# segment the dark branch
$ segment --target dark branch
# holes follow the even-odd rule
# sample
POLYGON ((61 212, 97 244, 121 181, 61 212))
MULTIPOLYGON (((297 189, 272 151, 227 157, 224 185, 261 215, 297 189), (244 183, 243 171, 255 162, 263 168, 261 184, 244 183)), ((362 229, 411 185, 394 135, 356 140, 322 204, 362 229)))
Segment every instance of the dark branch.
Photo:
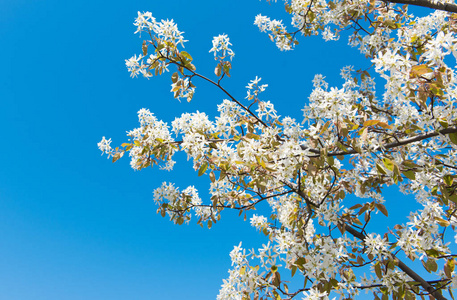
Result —
POLYGON ((384 2, 390 3, 394 3, 411 5, 425 7, 433 9, 440 10, 448 12, 457 13, 457 5, 455 4, 444 3, 436 1, 422 0, 384 0, 384 2))
MULTIPOLYGON (((439 131, 420 135, 401 140, 397 142, 388 143, 383 146, 384 149, 389 149, 409 144, 440 135, 444 135, 453 133, 457 133, 457 127, 451 127, 439 131)), ((345 155, 355 154, 359 153, 355 150, 350 150, 348 151, 343 151, 330 153, 326 156, 336 156, 345 155)), ((315 156, 309 156, 312 157, 320 157, 320 149, 310 149, 304 146, 300 146, 304 150, 308 150, 313 153, 318 154, 315 156)), ((380 149, 375 149, 378 150, 380 149)))
MULTIPOLYGON (((421 286, 429 293, 434 297, 439 300, 447 300, 438 292, 425 280, 401 261, 393 254, 392 255, 392 256, 396 263, 399 268, 408 275, 414 280, 420 283, 421 286)), ((366 236, 352 227, 346 224, 344 224, 344 228, 347 229, 345 230, 357 238, 363 241, 366 237, 366 236)))

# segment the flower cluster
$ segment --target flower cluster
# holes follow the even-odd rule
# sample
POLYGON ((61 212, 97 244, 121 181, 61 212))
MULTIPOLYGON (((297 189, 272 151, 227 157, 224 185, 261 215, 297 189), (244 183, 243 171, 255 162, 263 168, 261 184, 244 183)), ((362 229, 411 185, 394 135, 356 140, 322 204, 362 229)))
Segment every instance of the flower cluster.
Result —
POLYGON ((134 33, 142 32, 144 31, 150 34, 155 34, 159 38, 165 41, 175 44, 176 45, 180 43, 182 47, 186 41, 183 36, 183 32, 180 32, 177 27, 173 20, 162 20, 159 22, 157 22, 150 12, 146 12, 142 13, 138 12, 138 16, 135 20, 134 25, 137 26, 137 31, 134 33))
POLYGON ((236 55, 230 47, 232 45, 229 41, 228 35, 224 34, 213 38, 212 43, 213 47, 211 48, 209 52, 214 52, 214 55, 216 60, 221 59, 219 60, 224 60, 227 55, 229 56, 231 60, 236 55))
MULTIPOLYGON (((230 254, 232 266, 217 299, 292 298, 301 293, 305 299, 327 299, 334 294, 351 299, 364 289, 378 295, 394 294, 396 298, 412 299, 415 294, 428 293, 437 299, 443 296, 434 290, 456 287, 455 255, 445 233, 453 229, 452 239, 457 241, 457 77, 454 57, 457 51, 457 18, 445 12, 436 11, 425 17, 415 17, 406 10, 382 1, 337 1, 285 0, 295 32, 288 32, 282 22, 258 14, 254 23, 273 40, 281 50, 291 50, 296 43, 296 34, 321 35, 326 40, 338 40, 341 30, 350 30, 349 45, 356 46, 373 67, 356 71, 351 65, 341 69, 343 85, 333 88, 322 75, 315 75, 308 103, 303 110, 303 122, 280 116, 270 101, 259 100, 259 94, 267 88, 258 76, 247 85, 246 106, 222 88, 220 81, 230 71, 233 54, 227 34, 214 37, 211 51, 218 62, 215 73, 219 81, 208 80, 230 97, 218 105, 218 115, 213 118, 202 112, 184 113, 173 121, 170 127, 145 108, 138 112, 140 127, 128 132, 129 141, 118 148, 111 148, 111 139, 102 138, 97 147, 115 161, 128 152, 135 171, 158 163, 166 170, 173 170, 173 155, 179 151, 186 153, 198 175, 209 177, 209 199, 201 198, 193 186, 181 190, 169 182, 154 190, 154 199, 162 216, 168 215, 176 224, 188 222, 195 216, 210 227, 219 220, 221 211, 231 208, 246 213, 262 202, 269 214, 255 214, 250 217, 250 224, 270 240, 260 248, 247 252, 239 243, 230 254), (392 228, 381 225, 373 227, 370 222, 389 216, 384 190, 391 185, 398 185, 402 193, 412 194, 423 209, 410 214, 408 223, 392 228), (412 261, 420 258, 425 269, 436 276, 432 281, 418 285, 416 275, 398 259, 403 255, 412 261), (284 273, 304 278, 304 288, 294 292, 289 292, 284 273), (376 89, 375 81, 385 81, 384 89, 376 89)), ((152 39, 143 43, 143 53, 126 61, 130 74, 148 77, 166 72, 171 64, 179 69, 172 76, 172 91, 176 98, 193 98, 194 88, 191 79, 198 74, 189 54, 177 48, 185 41, 173 21, 156 21, 150 13, 139 14, 135 22, 138 32, 148 32, 152 39), (155 53, 147 55, 151 46, 155 53)))
POLYGON ((107 158, 111 158, 109 157, 113 156, 113 150, 110 145, 112 141, 109 138, 108 140, 103 136, 101 141, 97 144, 99 149, 102 151, 102 155, 105 154, 107 154, 107 158))
POLYGON ((276 20, 272 20, 265 16, 258 14, 255 19, 254 25, 258 26, 261 32, 270 32, 270 39, 275 41, 278 48, 282 50, 292 50, 294 44, 290 42, 290 40, 286 34, 287 32, 285 27, 281 21, 276 20))
POLYGON ((265 90, 268 86, 268 84, 265 84, 259 85, 261 78, 257 77, 255 79, 250 81, 246 87, 247 89, 247 94, 246 99, 251 100, 252 100, 255 102, 259 101, 258 96, 260 93, 265 91, 265 90))

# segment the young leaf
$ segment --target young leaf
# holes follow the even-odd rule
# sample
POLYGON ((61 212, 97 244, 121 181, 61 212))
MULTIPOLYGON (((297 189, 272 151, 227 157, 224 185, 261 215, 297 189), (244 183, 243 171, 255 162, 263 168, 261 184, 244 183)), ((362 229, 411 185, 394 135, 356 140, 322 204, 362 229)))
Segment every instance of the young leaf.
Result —
POLYGON ((387 217, 388 217, 388 212, 386 208, 383 204, 377 203, 375 203, 375 205, 378 209, 379 210, 387 217))
POLYGON ((221 68, 220 64, 218 64, 215 69, 214 72, 217 77, 219 77, 221 74, 221 68))
POLYGON ((214 183, 216 179, 215 178, 215 173, 212 171, 211 171, 209 176, 212 183, 213 182, 214 183))
POLYGON ((455 267, 455 261, 452 257, 451 259, 448 259, 444 266, 444 272, 448 278, 452 278, 452 272, 454 271, 455 267))
POLYGON ((366 127, 373 126, 379 123, 381 121, 377 120, 368 120, 364 122, 363 127, 366 127))
POLYGON ((423 64, 421 65, 417 65, 412 67, 410 73, 410 78, 414 78, 419 77, 425 74, 433 72, 434 71, 427 66, 428 65, 423 64))
POLYGON ((124 155, 124 154, 123 150, 122 152, 117 152, 113 157, 112 161, 113 163, 117 161, 119 159, 124 155))
POLYGON ((409 179, 414 180, 416 179, 415 174, 416 173, 412 170, 402 170, 403 175, 409 179))
POLYGON ((208 165, 208 164, 205 160, 201 166, 198 172, 198 176, 200 176, 204 174, 207 169, 208 165))
POLYGON ((142 46, 143 55, 146 56, 148 51, 148 45, 146 40, 144 40, 142 46))
POLYGON ((388 170, 393 171, 394 169, 395 164, 389 159, 388 158, 384 158, 383 161, 384 165, 388 170))
POLYGON ((446 227, 450 225, 450 222, 446 220, 439 217, 435 217, 435 221, 441 226, 446 227))
POLYGON ((185 51, 181 51, 180 54, 181 56, 186 58, 190 61, 194 60, 193 59, 190 54, 185 51))
POLYGON ((456 144, 457 146, 457 133, 455 132, 453 133, 451 133, 448 135, 452 143, 456 144))
POLYGON ((383 276, 382 275, 381 267, 379 262, 376 262, 374 266, 375 270, 375 272, 378 278, 381 279, 382 279, 383 276))
POLYGON ((177 72, 173 73, 173 74, 171 78, 173 83, 176 83, 178 81, 179 77, 178 72, 177 72))

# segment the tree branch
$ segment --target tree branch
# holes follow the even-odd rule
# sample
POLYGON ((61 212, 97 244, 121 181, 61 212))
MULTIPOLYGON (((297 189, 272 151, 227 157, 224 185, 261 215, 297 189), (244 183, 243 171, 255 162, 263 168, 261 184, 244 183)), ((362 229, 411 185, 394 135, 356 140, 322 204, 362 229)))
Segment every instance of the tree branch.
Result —
POLYGON ((440 10, 453 13, 457 13, 457 5, 455 4, 444 3, 436 1, 424 0, 383 0, 384 2, 389 3, 394 3, 411 5, 425 7, 433 9, 440 10))
MULTIPOLYGON (((434 297, 439 300, 447 300, 438 292, 425 280, 401 261, 393 254, 392 255, 392 256, 396 263, 399 268, 408 275, 414 280, 420 283, 421 286, 429 293, 434 297)), ((366 237, 366 236, 352 227, 346 224, 344 224, 344 226, 345 230, 357 238, 363 241, 366 237)))
MULTIPOLYGON (((440 135, 444 135, 453 133, 457 133, 457 127, 451 127, 439 131, 420 135, 412 137, 396 142, 388 143, 383 146, 384 149, 389 149, 409 144, 426 139, 440 135)), ((359 153, 355 150, 350 150, 348 151, 343 151, 330 153, 326 156, 334 156, 345 155, 355 154, 359 153)), ((318 155, 314 156, 309 157, 320 157, 320 149, 310 149, 304 146, 301 146, 302 150, 307 150, 318 155)), ((380 150, 379 149, 374 150, 380 150)))

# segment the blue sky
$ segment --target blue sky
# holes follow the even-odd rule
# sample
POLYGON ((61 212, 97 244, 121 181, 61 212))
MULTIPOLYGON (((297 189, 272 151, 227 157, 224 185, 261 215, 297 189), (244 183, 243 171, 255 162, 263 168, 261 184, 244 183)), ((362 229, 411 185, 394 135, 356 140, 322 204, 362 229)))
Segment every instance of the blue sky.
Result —
POLYGON ((232 78, 222 82, 237 98, 245 98, 245 85, 257 75, 270 85, 263 97, 274 103, 281 115, 289 115, 299 119, 311 89, 311 81, 316 73, 324 73, 331 85, 340 85, 339 71, 344 65, 353 64, 358 68, 367 64, 356 50, 346 47, 346 41, 327 43, 318 38, 301 39, 299 47, 293 52, 281 52, 253 24, 255 15, 261 13, 276 18, 286 17, 282 3, 270 5, 265 1, 99 1, 16 0, 0 2, 0 30, 2 66, 0 70, 0 123, 2 144, 0 154, 0 299, 214 299, 230 266, 229 253, 241 240, 247 248, 260 246, 264 239, 235 213, 225 212, 222 221, 209 230, 201 228, 194 223, 177 227, 155 213, 156 208, 152 200, 152 191, 164 181, 172 181, 182 188, 195 184, 204 198, 207 194, 206 178, 198 178, 183 155, 172 173, 155 169, 133 172, 125 158, 115 164, 101 156, 96 144, 104 136, 111 137, 114 145, 126 141, 125 131, 137 127, 136 111, 146 107, 168 123, 183 112, 204 111, 213 114, 225 95, 202 81, 195 81, 197 91, 191 103, 177 101, 169 91, 171 81, 168 75, 150 79, 130 79, 124 60, 141 51, 141 42, 132 23, 138 11, 151 11, 157 19, 174 19, 187 40, 186 49, 193 57, 198 71, 210 75, 215 65, 210 49, 212 36, 224 33, 229 35, 236 55, 233 61, 232 78))

